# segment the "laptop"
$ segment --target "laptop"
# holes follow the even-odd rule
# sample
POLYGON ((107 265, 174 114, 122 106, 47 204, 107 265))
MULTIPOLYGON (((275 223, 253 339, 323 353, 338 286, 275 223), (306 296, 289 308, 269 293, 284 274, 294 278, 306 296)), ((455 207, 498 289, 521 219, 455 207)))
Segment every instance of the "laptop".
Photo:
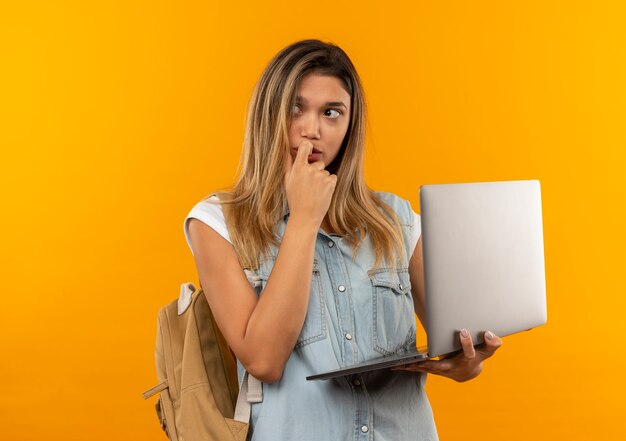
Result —
POLYGON ((451 355, 462 350, 459 339, 460 330, 465 328, 470 331, 474 345, 483 344, 483 332, 489 330, 501 337, 528 330, 547 323, 547 312, 541 197, 539 180, 518 180, 452 184, 422 185, 419 192, 420 202, 425 292, 427 346, 423 348, 412 348, 405 352, 372 360, 365 363, 308 376, 306 380, 322 380, 398 366, 451 355))

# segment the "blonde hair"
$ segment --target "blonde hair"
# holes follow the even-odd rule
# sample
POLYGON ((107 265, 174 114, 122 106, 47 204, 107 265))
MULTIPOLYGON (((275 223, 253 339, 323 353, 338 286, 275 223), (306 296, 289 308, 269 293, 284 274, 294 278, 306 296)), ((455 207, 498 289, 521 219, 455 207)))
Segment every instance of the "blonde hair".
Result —
POLYGON ((220 199, 227 219, 231 240, 237 252, 243 269, 258 269, 260 256, 271 244, 279 246, 276 230, 277 223, 289 211, 284 186, 284 162, 289 152, 288 130, 299 84, 305 75, 312 73, 337 77, 351 98, 349 126, 337 157, 327 169, 338 176, 328 213, 329 222, 333 232, 339 232, 352 247, 352 258, 355 258, 367 232, 375 252, 375 269, 379 269, 383 258, 391 267, 396 267, 395 255, 404 261, 406 257, 400 222, 394 210, 390 207, 365 184, 363 164, 365 142, 366 106, 364 94, 358 74, 347 54, 338 46, 318 40, 302 40, 285 47, 268 64, 254 88, 248 107, 243 148, 237 171, 237 180, 220 199))

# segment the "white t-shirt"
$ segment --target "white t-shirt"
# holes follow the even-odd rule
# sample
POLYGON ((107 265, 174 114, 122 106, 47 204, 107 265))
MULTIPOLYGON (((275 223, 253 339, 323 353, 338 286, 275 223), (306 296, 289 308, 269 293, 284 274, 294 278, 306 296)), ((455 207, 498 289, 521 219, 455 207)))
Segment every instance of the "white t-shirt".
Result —
MULTIPOLYGON (((192 218, 198 219, 212 228, 230 243, 231 243, 224 216, 221 205, 217 204, 212 204, 204 200, 199 202, 192 208, 184 222, 184 231, 187 242, 190 249, 193 255, 193 251, 191 244, 188 227, 188 221, 192 218)), ((414 227, 411 231, 411 250, 414 250, 421 234, 421 226, 420 215, 413 211, 414 219, 414 227)), ((217 196, 212 196, 210 200, 218 200, 217 196)))

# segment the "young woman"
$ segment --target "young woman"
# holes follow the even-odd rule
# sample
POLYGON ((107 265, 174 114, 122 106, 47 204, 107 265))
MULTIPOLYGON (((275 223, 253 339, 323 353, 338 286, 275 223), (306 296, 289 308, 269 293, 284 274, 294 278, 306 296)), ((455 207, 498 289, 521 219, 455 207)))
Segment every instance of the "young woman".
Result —
POLYGON ((228 191, 199 202, 184 221, 185 233, 197 266, 200 282, 217 322, 237 358, 240 381, 245 370, 263 382, 263 402, 253 403, 248 438, 261 441, 292 440, 438 440, 431 407, 424 391, 427 372, 464 382, 480 374, 483 360, 492 355, 501 344, 501 338, 487 332, 483 346, 474 348, 470 336, 460 336, 463 353, 437 361, 428 361, 398 369, 354 375, 326 381, 306 381, 306 376, 396 353, 415 345, 416 326, 414 312, 424 324, 424 295, 420 219, 407 201, 391 193, 373 191, 365 185, 363 169, 366 105, 360 79, 348 56, 337 46, 317 40, 303 40, 286 47, 271 60, 257 84, 249 106, 246 132, 237 181, 228 191), (257 271, 262 285, 255 291, 250 285, 243 269, 257 271), (228 227, 222 210, 228 210, 228 227))

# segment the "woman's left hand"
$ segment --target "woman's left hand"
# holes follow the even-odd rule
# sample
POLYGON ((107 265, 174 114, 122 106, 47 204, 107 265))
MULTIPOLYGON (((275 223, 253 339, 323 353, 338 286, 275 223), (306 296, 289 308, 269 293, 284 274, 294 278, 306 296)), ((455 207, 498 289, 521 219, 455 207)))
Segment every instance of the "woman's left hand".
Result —
POLYGON ((502 345, 502 339, 489 331, 485 332, 483 343, 474 348, 470 333, 463 329, 460 334, 460 339, 463 351, 456 355, 438 360, 429 360, 408 365, 391 368, 391 370, 402 370, 418 372, 424 372, 447 377, 459 382, 464 382, 474 378, 482 372, 482 362, 493 355, 498 348, 502 345))

